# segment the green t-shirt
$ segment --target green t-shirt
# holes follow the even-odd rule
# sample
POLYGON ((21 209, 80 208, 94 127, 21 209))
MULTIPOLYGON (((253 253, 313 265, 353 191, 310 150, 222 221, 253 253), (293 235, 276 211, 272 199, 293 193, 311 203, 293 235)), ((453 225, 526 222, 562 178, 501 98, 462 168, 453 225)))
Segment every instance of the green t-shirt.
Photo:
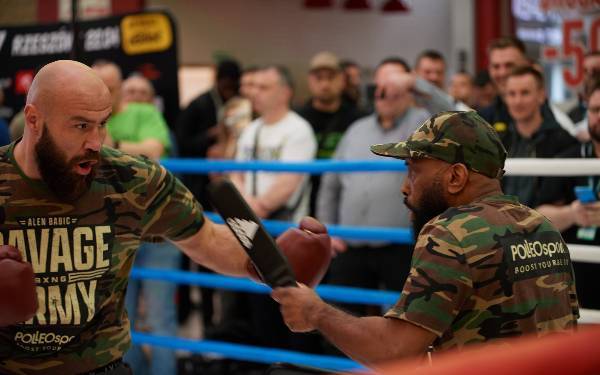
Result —
POLYGON ((426 224, 419 234, 415 246, 411 270, 399 301, 385 316, 402 319, 435 333, 438 337, 434 345, 439 349, 461 348, 465 345, 533 334, 542 336, 551 332, 574 332, 579 311, 569 252, 560 234, 543 215, 520 203, 512 196, 498 195, 478 200, 470 204, 451 208, 426 224))
POLYGON ((123 142, 133 142, 137 143, 149 139, 157 139, 164 147, 163 157, 169 154, 171 147, 168 127, 160 112, 152 105, 142 103, 129 103, 122 111, 110 117, 107 125, 108 131, 113 140, 123 142))
POLYGON ((76 203, 70 204, 58 200, 42 181, 28 179, 12 159, 13 144, 0 148, 0 175, 3 181, 0 185, 0 244, 10 244, 20 249, 24 260, 32 264, 36 279, 39 306, 36 316, 24 323, 0 328, 0 373, 46 374, 72 374, 91 371, 122 357, 130 345, 130 326, 124 307, 124 298, 130 272, 140 241, 158 237, 181 240, 197 233, 204 223, 202 208, 184 186, 164 168, 144 157, 134 157, 106 147, 102 148, 96 175, 89 190, 76 203))

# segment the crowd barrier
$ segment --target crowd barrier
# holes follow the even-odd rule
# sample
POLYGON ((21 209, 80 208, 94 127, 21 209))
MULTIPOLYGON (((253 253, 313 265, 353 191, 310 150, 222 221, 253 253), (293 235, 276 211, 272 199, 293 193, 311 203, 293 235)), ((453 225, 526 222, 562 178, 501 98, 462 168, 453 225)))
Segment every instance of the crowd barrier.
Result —
MULTIPOLYGON (((345 371, 361 369, 360 365, 346 358, 317 355, 206 340, 193 340, 133 332, 132 337, 135 343, 152 345, 198 353, 214 353, 228 358, 266 363, 285 362, 321 368, 332 371, 345 371)), ((160 162, 170 171, 180 173, 198 173, 240 171, 253 171, 288 172, 318 174, 327 172, 342 173, 405 171, 407 166, 401 161, 317 161, 308 163, 254 162, 237 162, 228 160, 178 159, 164 159, 160 162)), ((133 268, 131 277, 135 279, 150 279, 222 289, 226 289, 257 293, 270 293, 269 288, 246 279, 210 274, 133 268)), ((508 159, 506 165, 507 175, 564 176, 589 175, 600 175, 600 160, 540 159, 508 159)), ((316 290, 323 299, 335 302, 371 304, 389 306, 399 298, 400 293, 396 292, 370 290, 328 285, 320 285, 316 290)), ((387 241, 395 243, 409 243, 413 240, 411 230, 407 228, 390 228, 356 227, 329 225, 328 230, 331 235, 346 239, 387 241)), ((600 263, 600 247, 569 244, 571 258, 576 261, 600 263)), ((264 220, 264 224, 268 232, 275 236, 296 225, 288 222, 264 220)), ((582 309, 580 323, 600 323, 600 311, 582 309)), ((210 219, 217 222, 222 222, 221 218, 213 213, 206 213, 210 219)))

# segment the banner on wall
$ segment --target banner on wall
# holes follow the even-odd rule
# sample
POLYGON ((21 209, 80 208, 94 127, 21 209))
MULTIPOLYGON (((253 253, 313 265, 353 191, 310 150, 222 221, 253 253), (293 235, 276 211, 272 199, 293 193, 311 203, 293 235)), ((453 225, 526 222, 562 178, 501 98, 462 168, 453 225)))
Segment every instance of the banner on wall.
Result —
POLYGON ((543 66, 553 100, 558 101, 574 97, 582 85, 584 78, 584 70, 583 61, 586 53, 600 50, 600 0, 513 0, 512 7, 515 23, 517 36, 527 43, 529 51, 534 53, 543 66))
MULTIPOLYGON (((98 60, 108 60, 120 65, 124 78, 134 72, 139 72, 152 81, 156 91, 159 104, 169 125, 173 125, 179 110, 177 43, 175 22, 169 13, 161 11, 155 11, 116 16, 77 23, 77 60, 89 65, 98 60)), ((69 59, 73 42, 72 24, 62 23, 42 25, 15 27, 0 27, 0 88, 4 91, 5 101, 0 113, 8 117, 21 110, 24 105, 27 91, 37 69, 50 62, 60 59, 69 59)))

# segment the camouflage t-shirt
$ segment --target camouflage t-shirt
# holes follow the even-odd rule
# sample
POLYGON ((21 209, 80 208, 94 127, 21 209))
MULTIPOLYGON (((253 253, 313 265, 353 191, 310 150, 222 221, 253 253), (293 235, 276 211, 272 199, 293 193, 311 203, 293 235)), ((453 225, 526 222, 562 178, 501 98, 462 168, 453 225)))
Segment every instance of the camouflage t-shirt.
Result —
POLYGON ((36 279, 39 307, 36 315, 26 323, 0 328, 0 373, 37 374, 72 374, 86 372, 105 365, 123 356, 130 344, 129 323, 124 307, 124 296, 136 251, 141 240, 162 237, 174 240, 182 240, 196 233, 204 223, 202 209, 185 187, 164 168, 145 158, 134 157, 109 148, 103 148, 95 177, 88 192, 74 204, 67 204, 55 198, 42 181, 28 179, 13 161, 11 144, 0 149, 0 244, 10 244, 20 249, 24 259, 32 264, 36 279))
POLYGON ((579 313, 569 252, 560 234, 543 215, 519 203, 514 196, 497 195, 481 199, 470 204, 449 209, 426 224, 418 236, 414 252, 411 271, 399 302, 384 316, 405 320, 435 333, 438 337, 433 345, 439 349, 460 348, 467 344, 476 343, 535 333, 539 336, 552 332, 574 331, 579 313))

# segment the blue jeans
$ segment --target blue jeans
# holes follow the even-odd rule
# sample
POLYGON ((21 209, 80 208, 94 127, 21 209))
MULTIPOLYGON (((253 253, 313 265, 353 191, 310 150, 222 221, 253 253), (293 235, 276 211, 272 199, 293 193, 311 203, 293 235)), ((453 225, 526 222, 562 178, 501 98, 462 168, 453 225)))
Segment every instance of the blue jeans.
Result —
MULTIPOLYGON (((133 331, 136 326, 139 296, 145 299, 146 311, 145 326, 149 327, 151 334, 175 336, 177 332, 177 315, 175 301, 176 284, 170 282, 147 280, 130 280, 127 290, 125 304, 133 331)), ((139 345, 132 345, 123 360, 131 366, 134 374, 163 375, 177 374, 175 352, 171 349, 152 347, 151 362, 146 358, 139 345)), ((164 269, 177 270, 179 266, 181 253, 171 242, 151 243, 144 242, 138 249, 134 263, 134 267, 160 268, 164 269)))

